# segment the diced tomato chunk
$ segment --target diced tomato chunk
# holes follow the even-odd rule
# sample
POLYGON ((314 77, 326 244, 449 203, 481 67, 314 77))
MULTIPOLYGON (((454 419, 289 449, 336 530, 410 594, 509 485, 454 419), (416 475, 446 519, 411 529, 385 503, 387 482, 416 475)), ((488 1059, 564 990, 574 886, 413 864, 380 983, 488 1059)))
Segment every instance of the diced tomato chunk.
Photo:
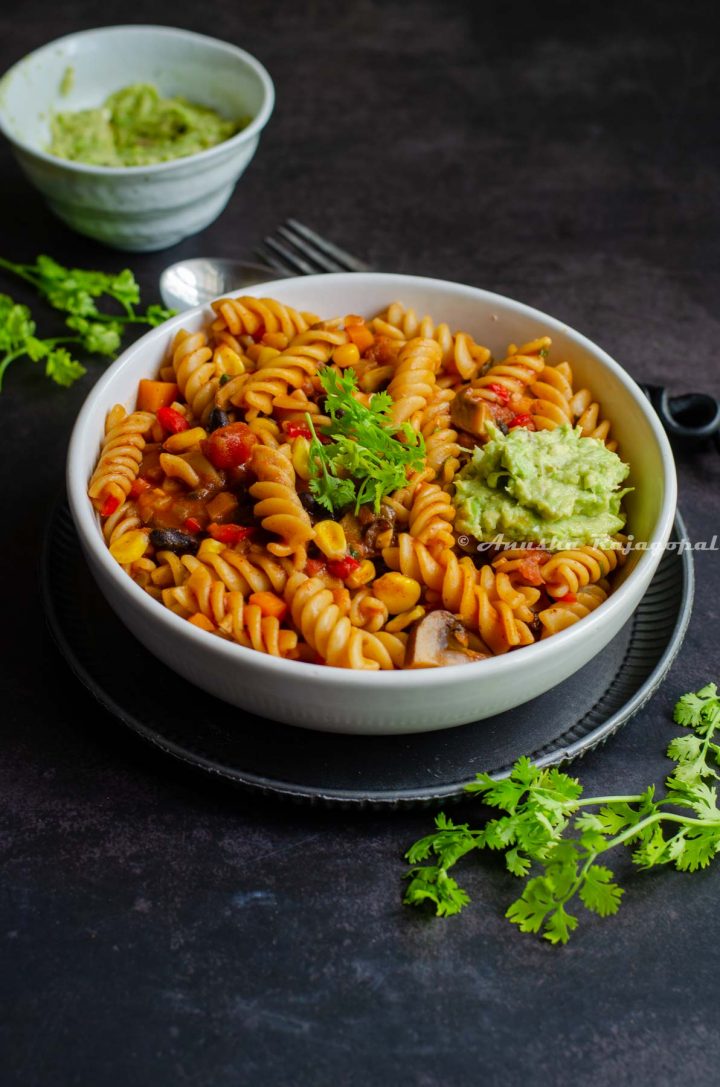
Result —
POLYGON ((196 534, 201 531, 201 524, 196 518, 192 517, 187 517, 184 522, 184 528, 189 532, 196 534))
POLYGON ((342 559, 329 561, 327 565, 328 572, 333 576, 343 580, 349 576, 352 572, 360 567, 361 563, 353 557, 348 555, 342 559))
POLYGON ((243 540, 250 537, 254 534, 255 530, 254 526, 243 526, 232 524, 224 524, 212 523, 208 525, 208 531, 212 538, 231 547, 243 540))
POLYGON ((101 517, 108 517, 114 513, 120 507, 120 500, 116 497, 110 495, 104 502, 100 510, 101 517))
POLYGON ((318 574, 325 568, 326 564, 325 560, 315 559, 311 558, 306 561, 305 570, 304 572, 310 577, 314 577, 318 574))
POLYGON ((204 444, 204 453, 216 468, 227 469, 241 466, 251 458, 252 451, 258 440, 248 425, 242 422, 237 422, 217 429, 213 432, 204 444))
POLYGON ((189 428, 189 424, 181 413, 171 407, 160 407, 157 412, 157 418, 163 428, 173 434, 183 432, 189 428))
POLYGON ((577 602, 577 596, 573 593, 569 592, 558 599, 559 603, 569 604, 573 604, 577 602))

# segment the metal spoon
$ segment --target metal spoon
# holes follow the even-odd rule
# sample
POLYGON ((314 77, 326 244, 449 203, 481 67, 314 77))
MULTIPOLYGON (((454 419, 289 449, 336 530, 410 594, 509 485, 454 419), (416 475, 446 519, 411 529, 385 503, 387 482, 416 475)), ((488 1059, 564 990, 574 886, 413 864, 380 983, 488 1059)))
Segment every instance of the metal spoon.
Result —
POLYGON ((165 306, 181 312, 197 305, 204 304, 230 291, 273 280, 287 278, 285 274, 265 265, 222 258, 196 258, 177 262, 164 270, 160 276, 159 289, 165 306))

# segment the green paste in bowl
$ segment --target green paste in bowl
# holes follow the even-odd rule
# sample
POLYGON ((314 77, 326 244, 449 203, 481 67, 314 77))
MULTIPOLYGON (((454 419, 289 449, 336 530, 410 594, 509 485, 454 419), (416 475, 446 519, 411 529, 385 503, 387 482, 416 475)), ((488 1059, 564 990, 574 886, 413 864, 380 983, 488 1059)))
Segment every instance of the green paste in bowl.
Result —
POLYGON ((52 138, 49 152, 61 158, 97 166, 117 167, 146 166, 196 154, 225 141, 245 127, 248 121, 228 121, 211 108, 189 102, 180 97, 162 99, 156 87, 150 84, 135 84, 112 93, 100 108, 53 114, 51 125, 52 138))

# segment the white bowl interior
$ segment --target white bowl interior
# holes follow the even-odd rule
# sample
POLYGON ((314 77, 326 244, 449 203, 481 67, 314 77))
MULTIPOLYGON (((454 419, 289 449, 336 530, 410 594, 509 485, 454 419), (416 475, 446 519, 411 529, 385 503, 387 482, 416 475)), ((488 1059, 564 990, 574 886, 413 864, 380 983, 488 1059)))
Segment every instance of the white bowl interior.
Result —
POLYGON ((0 118, 8 133, 20 143, 39 151, 46 151, 50 140, 50 118, 55 112, 99 107, 108 95, 133 83, 148 82, 156 84, 163 96, 181 95, 191 101, 211 107, 228 119, 255 118, 266 103, 267 87, 253 58, 233 47, 208 37, 167 27, 127 26, 85 31, 62 38, 31 53, 7 72, 0 84, 0 118), (68 67, 73 69, 72 86, 66 95, 61 94, 61 84, 68 67))

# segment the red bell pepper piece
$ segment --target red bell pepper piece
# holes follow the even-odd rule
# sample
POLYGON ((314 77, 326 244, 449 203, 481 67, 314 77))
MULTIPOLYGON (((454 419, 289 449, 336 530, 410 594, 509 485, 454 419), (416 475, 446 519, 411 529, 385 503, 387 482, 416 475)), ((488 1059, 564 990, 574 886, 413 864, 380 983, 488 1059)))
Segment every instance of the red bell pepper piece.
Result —
POLYGON ((510 392, 504 385, 493 382, 485 386, 486 389, 494 393, 503 404, 508 404, 510 397, 510 392))
POLYGON ((189 424, 182 414, 175 409, 168 407, 160 407, 157 412, 157 418, 163 428, 171 433, 176 434, 189 429, 189 424))
POLYGON ((532 416, 527 413, 520 413, 513 417, 508 424, 509 429, 512 429, 516 427, 528 427, 532 422, 532 416))
POLYGON ((212 523, 208 525, 208 531, 212 538, 231 547, 243 540, 250 537, 254 534, 255 530, 254 526, 243 526, 232 524, 224 524, 212 523))
POLYGON ((100 513, 102 517, 108 517, 114 513, 120 506, 120 500, 116 497, 110 495, 104 502, 101 508, 100 513))
POLYGON ((328 572, 333 576, 343 580, 349 576, 352 572, 360 567, 361 563, 353 557, 349 555, 340 560, 332 560, 327 563, 328 572))
POLYGON ((296 437, 301 436, 309 440, 311 439, 312 435, 310 430, 306 423, 296 420, 287 420, 282 424, 282 428, 286 435, 292 439, 296 437))

